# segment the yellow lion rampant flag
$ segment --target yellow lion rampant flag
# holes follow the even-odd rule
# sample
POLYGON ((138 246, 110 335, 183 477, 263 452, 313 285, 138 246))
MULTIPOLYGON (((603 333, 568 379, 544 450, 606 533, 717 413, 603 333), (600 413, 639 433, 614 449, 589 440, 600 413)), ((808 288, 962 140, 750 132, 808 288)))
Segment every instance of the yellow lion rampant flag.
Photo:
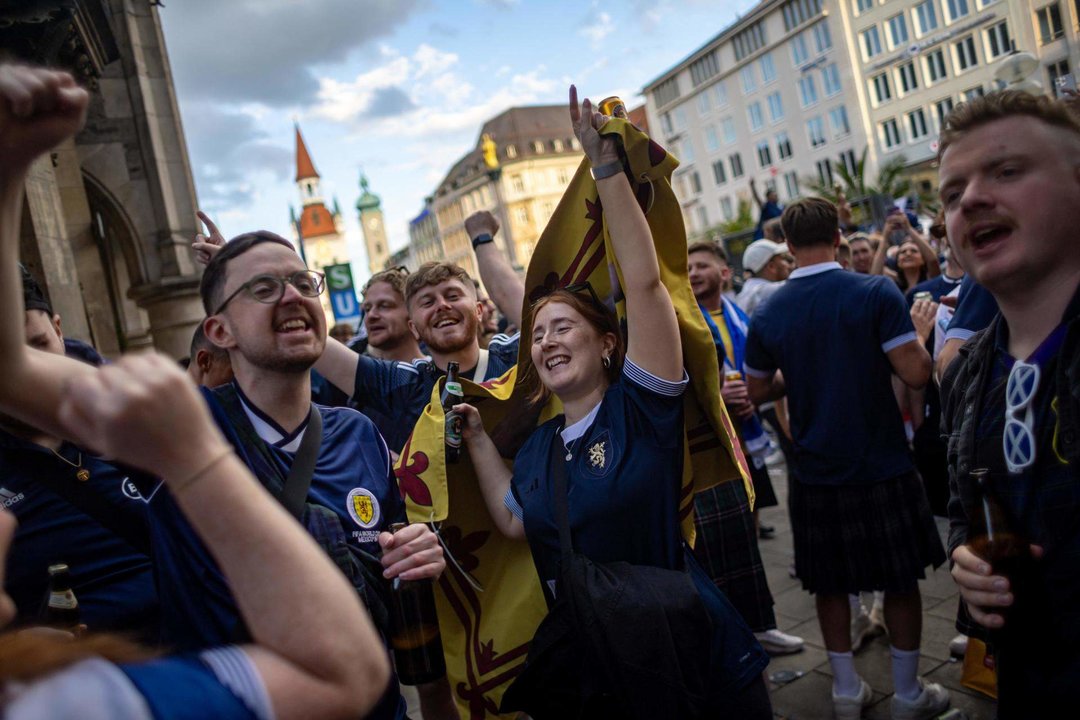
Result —
MULTIPOLYGON (((451 690, 463 719, 476 720, 497 717, 502 694, 522 669, 534 632, 547 611, 528 545, 503 537, 491 520, 466 452, 454 466, 445 462, 441 381, 401 453, 395 471, 411 522, 441 522, 439 531, 448 550, 447 569, 437 584, 436 600, 451 690)), ((721 401, 719 367, 713 339, 694 298, 687 279, 686 237, 679 206, 669 182, 678 161, 628 122, 613 119, 600 129, 601 134, 618 136, 622 156, 653 234, 663 282, 670 292, 679 320, 685 362, 691 381, 685 400, 685 462, 680 514, 684 536, 693 541, 693 493, 726 481, 742 480, 752 500, 753 490, 735 431, 721 401)), ((557 287, 589 281, 599 297, 612 304, 624 318, 616 266, 594 181, 584 160, 537 244, 527 272, 523 317, 526 321, 533 302, 557 287)), ((500 378, 482 383, 462 382, 465 399, 477 407, 485 426, 508 462, 532 428, 561 411, 555 398, 543 410, 528 407, 526 386, 517 379, 531 367, 530 347, 524 342, 519 349, 518 365, 500 378)))

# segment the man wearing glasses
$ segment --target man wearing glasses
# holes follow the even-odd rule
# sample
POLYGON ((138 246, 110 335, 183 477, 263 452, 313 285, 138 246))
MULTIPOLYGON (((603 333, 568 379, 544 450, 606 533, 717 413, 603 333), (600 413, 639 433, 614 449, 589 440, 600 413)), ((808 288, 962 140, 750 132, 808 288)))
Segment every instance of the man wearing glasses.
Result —
POLYGON ((951 570, 965 602, 959 629, 989 635, 998 673, 999 718, 1051 717, 1073 700, 1080 677, 1080 450, 1080 294, 1080 252, 1076 246, 1075 209, 1080 203, 1080 122, 1064 105, 1052 99, 1005 91, 958 106, 939 140, 940 192, 949 239, 969 274, 996 299, 1001 314, 965 345, 942 379, 943 429, 949 440, 951 570), (968 522, 981 509, 970 472, 986 468, 990 486, 1018 531, 1030 545, 1034 579, 1013 586, 1006 572, 973 552, 968 522))

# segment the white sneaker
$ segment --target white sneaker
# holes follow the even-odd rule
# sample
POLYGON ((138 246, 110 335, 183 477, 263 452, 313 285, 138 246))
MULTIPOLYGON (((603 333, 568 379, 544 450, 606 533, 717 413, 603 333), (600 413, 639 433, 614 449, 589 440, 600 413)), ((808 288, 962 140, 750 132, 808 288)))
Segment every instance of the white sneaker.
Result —
POLYGON ((857 696, 853 697, 847 696, 838 696, 833 690, 832 697, 835 720, 859 720, 862 716, 862 711, 872 698, 872 691, 870 685, 864 680, 860 678, 860 690, 857 696))
POLYGON ((859 651, 866 643, 874 638, 884 634, 885 630, 885 626, 874 622, 872 616, 861 606, 858 614, 853 617, 851 628, 851 644, 853 653, 859 651))
POLYGON ((940 684, 926 682, 920 678, 919 683, 922 688, 919 696, 912 700, 905 700, 894 695, 891 701, 891 716, 893 720, 930 720, 950 707, 950 695, 940 684))
POLYGON ((949 643, 949 647, 950 655, 957 658, 963 658, 966 654, 968 642, 968 636, 961 634, 959 634, 952 639, 949 643))
POLYGON ((784 655, 798 653, 804 649, 804 642, 803 638, 784 633, 775 628, 764 632, 755 633, 755 637, 765 650, 771 655, 784 655))

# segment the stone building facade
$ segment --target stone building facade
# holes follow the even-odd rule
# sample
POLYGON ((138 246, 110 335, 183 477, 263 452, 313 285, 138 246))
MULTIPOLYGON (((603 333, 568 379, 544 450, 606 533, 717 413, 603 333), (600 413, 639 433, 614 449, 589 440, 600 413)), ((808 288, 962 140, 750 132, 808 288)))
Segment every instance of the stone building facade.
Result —
POLYGON ((91 342, 106 356, 153 347, 176 358, 187 356, 192 332, 204 316, 197 292, 200 275, 189 246, 196 232, 196 196, 157 7, 148 0, 42 0, 0 9, 0 56, 68 69, 92 94, 85 130, 36 164, 28 180, 21 232, 20 257, 48 293, 68 335, 91 342))

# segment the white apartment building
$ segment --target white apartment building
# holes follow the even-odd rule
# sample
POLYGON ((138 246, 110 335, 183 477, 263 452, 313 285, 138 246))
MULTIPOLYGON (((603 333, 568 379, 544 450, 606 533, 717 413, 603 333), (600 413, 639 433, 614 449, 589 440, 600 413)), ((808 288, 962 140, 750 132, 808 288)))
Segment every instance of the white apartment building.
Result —
POLYGON ((935 174, 931 166, 943 118, 957 103, 1001 87, 993 72, 1012 50, 1031 52, 1041 63, 1030 77, 1053 93, 1057 77, 1076 72, 1080 61, 1080 0, 764 0, 752 11, 643 88, 650 124, 658 140, 681 160, 674 187, 683 204, 688 232, 699 232, 734 215, 739 197, 748 197, 748 178, 774 183, 783 201, 800 195, 800 181, 808 176, 831 183, 836 162, 851 164, 867 149, 866 177, 872 182, 880 165, 901 154, 926 191, 932 190, 935 174))
MULTIPOLYGON (((1030 76, 1052 92, 1056 76, 1069 70, 1068 45, 1059 1, 1047 4, 999 0, 846 0, 840 10, 852 55, 851 63, 860 79, 858 88, 862 120, 874 141, 870 150, 873 167, 901 153, 914 170, 928 170, 937 148, 936 141, 945 117, 956 104, 1001 87, 993 73, 1013 49, 1040 56, 1044 64, 1030 76), (1037 22, 1046 22, 1045 42, 1039 43, 1037 22)), ((1075 19, 1067 25, 1075 35, 1075 19)))
POLYGON ((834 0, 765 0, 741 19, 644 87, 649 125, 654 135, 681 163, 674 180, 676 193, 682 202, 688 233, 693 234, 736 216, 739 201, 750 199, 749 180, 754 177, 762 195, 768 185, 776 188, 782 201, 801 196, 805 177, 832 183, 837 162, 852 167, 868 142, 858 103, 857 78, 850 62, 851 52, 834 0))

